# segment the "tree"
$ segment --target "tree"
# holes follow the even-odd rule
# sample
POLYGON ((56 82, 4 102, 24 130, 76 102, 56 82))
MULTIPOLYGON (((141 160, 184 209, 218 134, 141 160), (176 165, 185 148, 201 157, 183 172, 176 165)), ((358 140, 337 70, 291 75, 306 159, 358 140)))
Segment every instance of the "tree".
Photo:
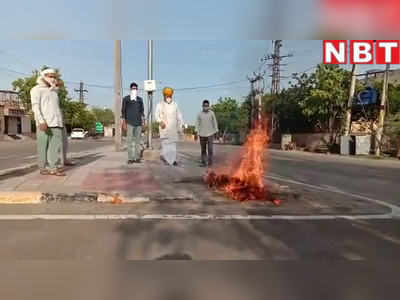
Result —
POLYGON ((87 110, 85 104, 81 103, 82 102, 69 101, 65 107, 64 116, 64 120, 67 125, 72 128, 76 128, 79 127, 87 130, 95 129, 96 117, 91 111, 87 110))
POLYGON ((92 112, 95 117, 96 121, 102 123, 104 127, 105 126, 109 126, 113 124, 114 124, 114 112, 110 109, 103 109, 95 107, 96 108, 92 108, 92 112))
POLYGON ((219 129, 224 135, 228 133, 238 133, 240 128, 240 111, 238 103, 235 99, 229 97, 223 99, 219 97, 218 104, 212 105, 212 109, 216 116, 218 124, 219 129))

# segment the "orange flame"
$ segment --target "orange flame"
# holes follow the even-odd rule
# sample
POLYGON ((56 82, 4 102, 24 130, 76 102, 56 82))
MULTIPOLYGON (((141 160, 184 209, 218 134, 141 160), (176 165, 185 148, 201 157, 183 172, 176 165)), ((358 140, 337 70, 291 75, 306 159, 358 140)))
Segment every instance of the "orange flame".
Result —
MULTIPOLYGON (((209 185, 210 187, 214 187, 223 192, 228 196, 236 200, 242 201, 251 200, 265 200, 269 199, 263 180, 265 169, 265 152, 269 139, 265 124, 259 123, 250 133, 244 146, 244 151, 238 167, 231 171, 232 176, 224 175, 218 175, 212 171, 207 174, 205 180, 209 185)), ((275 205, 279 205, 279 201, 273 201, 275 205)))

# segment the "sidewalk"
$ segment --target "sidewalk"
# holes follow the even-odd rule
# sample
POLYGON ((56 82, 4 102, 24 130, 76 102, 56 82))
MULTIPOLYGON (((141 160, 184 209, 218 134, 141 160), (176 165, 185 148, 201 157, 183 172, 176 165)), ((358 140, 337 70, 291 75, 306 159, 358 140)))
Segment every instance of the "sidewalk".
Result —
MULTIPOLYGON (((127 152, 115 152, 113 145, 101 148, 95 152, 80 158, 77 166, 66 169, 67 177, 42 176, 37 171, 16 177, 0 180, 0 214, 43 213, 51 214, 62 213, 94 214, 116 213, 127 214, 132 213, 146 215, 162 214, 179 215, 189 214, 204 215, 208 214, 221 215, 315 215, 344 214, 348 215, 363 214, 382 214, 391 212, 386 207, 335 193, 324 194, 320 192, 294 186, 284 187, 279 197, 283 204, 275 206, 270 202, 247 202, 241 203, 227 198, 209 189, 201 180, 205 169, 198 166, 199 153, 197 147, 190 143, 180 145, 179 167, 165 166, 159 159, 147 160, 140 164, 127 165, 127 152)), ((266 180, 269 189, 276 193, 283 186, 266 180)), ((226 156, 221 150, 219 155, 226 156)))

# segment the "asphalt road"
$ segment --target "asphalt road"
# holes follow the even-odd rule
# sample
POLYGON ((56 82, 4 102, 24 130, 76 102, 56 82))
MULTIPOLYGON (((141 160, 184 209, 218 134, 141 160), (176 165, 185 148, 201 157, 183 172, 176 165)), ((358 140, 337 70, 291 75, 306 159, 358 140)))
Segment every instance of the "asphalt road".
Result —
MULTIPOLYGON (((348 219, 316 220, 278 219, 260 220, 111 220, 107 221, 67 220, 0 221, 0 262, 3 276, 0 282, 0 295, 5 299, 159 299, 163 300, 198 299, 272 299, 276 300, 287 299, 347 299, 351 300, 398 299, 400 279, 400 218, 353 220, 348 219)), ((269 151, 268 176, 290 184, 313 186, 320 190, 320 198, 334 190, 347 194, 360 195, 400 206, 398 178, 400 174, 400 163, 396 161, 380 161, 292 152, 269 151)), ((217 159, 229 161, 238 147, 222 146, 216 149, 217 159)), ((185 145, 188 152, 198 156, 198 145, 185 145)))
POLYGON ((400 273, 400 220, 351 221, 343 220, 319 221, 290 221, 280 220, 258 221, 165 221, 0 221, 2 246, 0 250, 0 260, 2 277, 0 281, 0 293, 4 299, 30 299, 34 300, 57 299, 162 299, 170 300, 193 299, 245 300, 250 299, 294 299, 298 300, 321 299, 347 299, 352 300, 397 299, 400 273))
MULTIPOLYGON (((36 153, 37 153, 35 141, 25 141, 23 142, 0 142, 0 170, 8 169, 17 167, 36 162, 36 153)), ((79 152, 84 151, 92 150, 104 146, 110 145, 114 142, 110 139, 100 139, 96 140, 90 139, 83 140, 69 140, 69 153, 79 152)))

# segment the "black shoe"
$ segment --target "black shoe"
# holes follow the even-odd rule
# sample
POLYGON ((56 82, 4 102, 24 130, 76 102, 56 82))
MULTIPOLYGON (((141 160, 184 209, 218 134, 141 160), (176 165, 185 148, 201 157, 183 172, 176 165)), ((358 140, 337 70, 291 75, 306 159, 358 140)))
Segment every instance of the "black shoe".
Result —
POLYGON ((173 166, 178 166, 178 163, 175 161, 173 164, 173 166))
POLYGON ((132 164, 136 161, 133 160, 128 160, 127 164, 132 164))
POLYGON ((132 162, 137 163, 141 163, 141 160, 139 159, 135 160, 132 162))

